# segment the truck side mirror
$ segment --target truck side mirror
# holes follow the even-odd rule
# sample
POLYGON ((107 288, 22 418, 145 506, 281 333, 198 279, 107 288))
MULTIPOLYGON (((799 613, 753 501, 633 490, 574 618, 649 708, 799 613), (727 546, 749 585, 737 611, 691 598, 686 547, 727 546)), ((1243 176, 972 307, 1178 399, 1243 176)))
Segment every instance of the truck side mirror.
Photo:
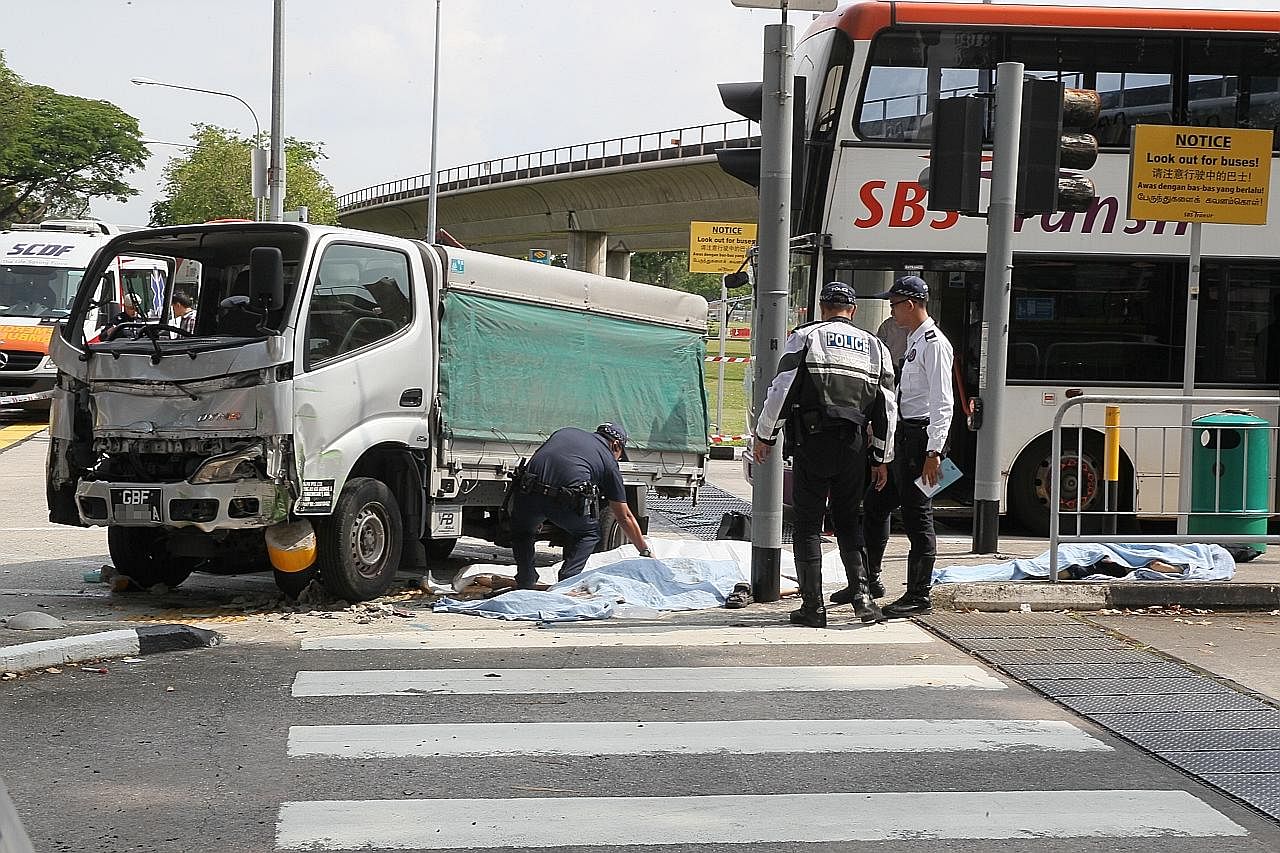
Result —
POLYGON ((250 291, 253 302, 265 310, 274 310, 284 307, 284 276, 282 254, 277 247, 256 247, 250 250, 250 291))

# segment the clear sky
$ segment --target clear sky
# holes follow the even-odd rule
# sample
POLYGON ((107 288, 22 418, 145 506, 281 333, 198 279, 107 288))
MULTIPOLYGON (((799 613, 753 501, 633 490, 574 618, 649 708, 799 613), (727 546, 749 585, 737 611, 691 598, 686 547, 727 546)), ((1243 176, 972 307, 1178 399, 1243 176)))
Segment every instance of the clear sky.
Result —
MULTIPOLYGON (((444 168, 549 148, 734 119, 719 101, 715 83, 761 78, 762 26, 778 20, 778 12, 738 9, 727 0, 443 0, 438 167, 444 168)), ((248 134, 254 129, 247 109, 229 98, 130 84, 130 78, 141 77, 234 93, 252 105, 265 132, 270 124, 272 0, 10 0, 4 3, 0 44, 9 66, 26 80, 79 96, 108 100, 137 118, 146 139, 187 143, 194 122, 216 124, 248 134)), ((322 143, 328 159, 319 165, 338 193, 429 171, 434 4, 431 0, 285 0, 285 134, 322 143)), ((181 149, 155 143, 148 168, 129 177, 141 193, 125 204, 97 200, 93 214, 123 224, 146 224, 150 205, 158 196, 161 166, 181 149)), ((1166 0, 1158 5, 1280 9, 1280 0, 1166 0)), ((812 14, 791 12, 799 37, 812 14)), ((1142 0, 1110 0, 1111 5, 1155 6, 1142 0)))
MULTIPOLYGON (((760 79, 762 30, 778 13, 734 8, 728 0, 442 0, 439 169, 543 149, 736 118, 720 105, 716 82, 760 79)), ((272 0, 23 0, 4 3, 0 45, 11 68, 28 81, 76 95, 110 101, 138 119, 144 138, 188 143, 193 122, 211 123, 248 133, 254 128, 248 109, 228 98, 132 84, 130 78, 141 77, 234 93, 252 105, 265 132, 270 125, 272 0)), ((319 165, 338 193, 429 171, 432 69, 435 3, 430 0, 285 0, 285 134, 322 143, 328 159, 319 165)), ((128 203, 94 202, 94 215, 128 224, 146 224, 164 162, 182 149, 156 144, 148 168, 129 177, 141 192, 128 203)), ((792 12, 791 20, 803 28, 812 15, 792 12)))

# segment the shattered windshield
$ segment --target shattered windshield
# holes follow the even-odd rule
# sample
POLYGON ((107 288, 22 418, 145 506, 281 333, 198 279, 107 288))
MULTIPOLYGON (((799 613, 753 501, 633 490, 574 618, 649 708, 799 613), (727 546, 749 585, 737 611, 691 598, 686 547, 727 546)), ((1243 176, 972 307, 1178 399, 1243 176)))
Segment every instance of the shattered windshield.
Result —
POLYGON ((40 317, 63 318, 69 316, 72 300, 84 275, 84 269, 44 266, 16 265, 2 265, 0 269, 0 316, 15 317, 40 317))
MULTIPOLYGON (((219 225, 188 226, 131 233, 109 244, 117 258, 138 255, 167 259, 168 269, 166 276, 121 276, 116 286, 106 276, 98 289, 82 284, 67 331, 75 344, 81 340, 96 349, 133 350, 136 346, 173 352, 228 344, 227 339, 262 338, 280 332, 292 301, 307 238, 306 230, 262 223, 237 226, 219 225), (285 282, 285 305, 269 311, 260 310, 250 272, 250 251, 258 247, 274 247, 281 251, 285 282)), ((115 262, 102 253, 88 274, 92 275, 103 263, 108 273, 115 262)))

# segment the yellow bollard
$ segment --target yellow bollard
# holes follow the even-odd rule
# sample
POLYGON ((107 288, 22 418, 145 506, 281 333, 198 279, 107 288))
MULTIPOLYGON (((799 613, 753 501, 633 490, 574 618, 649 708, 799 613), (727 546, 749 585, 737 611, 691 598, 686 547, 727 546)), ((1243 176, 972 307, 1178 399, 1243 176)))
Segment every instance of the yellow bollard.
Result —
POLYGON ((1108 534, 1115 534, 1117 529, 1117 517, 1119 489, 1120 431, 1120 407, 1108 405, 1105 409, 1104 481, 1104 508, 1109 514, 1104 518, 1103 531, 1108 534))

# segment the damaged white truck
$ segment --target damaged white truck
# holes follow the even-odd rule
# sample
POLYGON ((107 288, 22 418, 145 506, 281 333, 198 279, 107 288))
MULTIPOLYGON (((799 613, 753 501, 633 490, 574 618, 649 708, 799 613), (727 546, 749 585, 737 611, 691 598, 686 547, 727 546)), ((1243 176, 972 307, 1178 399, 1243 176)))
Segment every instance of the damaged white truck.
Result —
MULTIPOLYGON (((463 534, 506 544, 509 473, 556 428, 620 421, 633 438, 623 473, 632 510, 645 525, 647 494, 692 495, 701 483, 709 439, 702 378, 707 305, 696 295, 380 234, 287 223, 223 223, 140 230, 111 239, 95 257, 49 352, 59 371, 52 404, 47 493, 52 522, 105 527, 115 568, 142 586, 179 584, 193 571, 229 574, 273 569, 280 589, 294 595, 316 576, 333 595, 353 602, 381 595, 407 556, 444 558, 463 534), (168 315, 88 333, 85 320, 100 309, 97 282, 120 255, 172 258, 168 289, 178 268, 199 270, 194 331, 168 315)), ((601 548, 617 547, 626 537, 605 512, 601 548)))

